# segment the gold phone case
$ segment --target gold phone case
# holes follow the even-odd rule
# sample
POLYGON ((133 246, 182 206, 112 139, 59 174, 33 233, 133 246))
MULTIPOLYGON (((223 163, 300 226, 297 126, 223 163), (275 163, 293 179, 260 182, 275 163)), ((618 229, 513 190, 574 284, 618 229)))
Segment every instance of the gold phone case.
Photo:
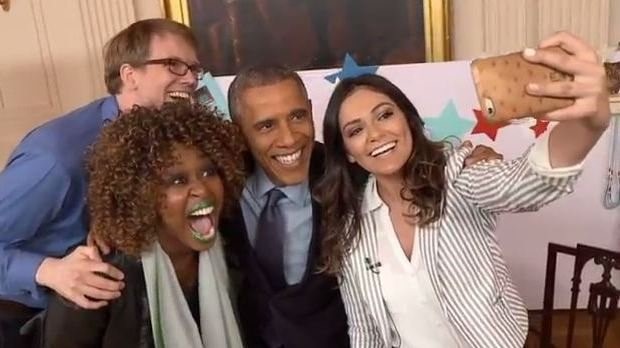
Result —
MULTIPOLYGON (((573 77, 544 65, 531 63, 523 59, 521 51, 510 54, 488 58, 476 59, 471 63, 471 70, 479 102, 482 110, 489 121, 496 122, 504 122, 519 118, 539 116, 551 111, 574 104, 574 99, 532 96, 526 93, 526 84, 531 83, 537 83, 542 85, 547 83, 565 80, 572 80, 573 77)), ((558 51, 567 54, 559 47, 545 49, 558 51)))

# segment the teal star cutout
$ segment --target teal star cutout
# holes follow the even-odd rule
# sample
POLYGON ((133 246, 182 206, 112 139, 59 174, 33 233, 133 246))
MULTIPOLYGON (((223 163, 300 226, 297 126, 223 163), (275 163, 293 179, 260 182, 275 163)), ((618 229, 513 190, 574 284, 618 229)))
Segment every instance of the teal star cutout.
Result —
POLYGON ((201 80, 198 81, 198 87, 194 93, 194 98, 202 105, 214 107, 222 114, 220 116, 230 121, 230 114, 226 100, 222 91, 219 85, 210 72, 205 72, 201 80))
POLYGON ((440 141, 452 136, 461 139, 470 132, 475 123, 474 121, 460 117, 453 101, 450 99, 438 117, 430 117, 424 118, 425 128, 430 131, 430 138, 435 141, 440 141))
POLYGON ((350 54, 346 53, 342 69, 339 72, 325 76, 325 79, 332 83, 336 83, 336 79, 342 80, 346 78, 354 77, 359 76, 365 74, 375 74, 379 66, 359 66, 350 54))

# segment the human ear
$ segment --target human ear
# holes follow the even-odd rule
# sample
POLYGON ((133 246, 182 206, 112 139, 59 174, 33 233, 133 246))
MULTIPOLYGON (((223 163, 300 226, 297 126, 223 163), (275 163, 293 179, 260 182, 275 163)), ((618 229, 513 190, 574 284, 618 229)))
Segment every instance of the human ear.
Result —
POLYGON ((119 75, 122 82, 122 86, 125 88, 131 89, 135 89, 136 86, 135 71, 134 67, 127 63, 123 64, 122 64, 119 70, 119 75))

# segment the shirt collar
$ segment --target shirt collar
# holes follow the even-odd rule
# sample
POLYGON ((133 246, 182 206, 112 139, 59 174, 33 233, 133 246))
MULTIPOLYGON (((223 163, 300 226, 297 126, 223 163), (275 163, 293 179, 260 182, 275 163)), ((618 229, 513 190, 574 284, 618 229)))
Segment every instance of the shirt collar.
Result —
POLYGON ((370 174, 367 181, 364 192, 364 198, 362 202, 362 214, 367 214, 381 207, 384 203, 380 197, 378 193, 376 178, 371 174, 370 174))
POLYGON ((118 103, 116 96, 109 96, 104 99, 101 108, 101 114, 103 123, 106 124, 110 122, 115 120, 119 115, 120 111, 118 103))
MULTIPOLYGON (((256 165, 256 169, 248 180, 247 188, 253 196, 260 200, 265 199, 268 192, 276 186, 269 178, 262 168, 256 165)), ((306 180, 300 184, 278 187, 286 196, 289 199, 299 206, 303 206, 310 194, 309 189, 308 180, 306 180)))

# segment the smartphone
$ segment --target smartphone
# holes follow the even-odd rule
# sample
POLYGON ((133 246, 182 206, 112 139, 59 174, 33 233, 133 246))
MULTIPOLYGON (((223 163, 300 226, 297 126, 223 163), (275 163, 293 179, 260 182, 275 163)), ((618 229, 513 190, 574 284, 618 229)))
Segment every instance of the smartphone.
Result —
MULTIPOLYGON (((573 80, 573 76, 541 64, 530 63, 523 58, 521 52, 515 52, 510 54, 473 60, 471 64, 471 70, 481 110, 489 121, 499 123, 526 117, 537 117, 554 110, 569 106, 574 103, 574 99, 570 98, 538 97, 527 94, 526 87, 528 83, 546 84, 552 82, 573 80)), ((562 54, 569 54, 558 47, 544 48, 544 50, 552 50, 562 54)))

